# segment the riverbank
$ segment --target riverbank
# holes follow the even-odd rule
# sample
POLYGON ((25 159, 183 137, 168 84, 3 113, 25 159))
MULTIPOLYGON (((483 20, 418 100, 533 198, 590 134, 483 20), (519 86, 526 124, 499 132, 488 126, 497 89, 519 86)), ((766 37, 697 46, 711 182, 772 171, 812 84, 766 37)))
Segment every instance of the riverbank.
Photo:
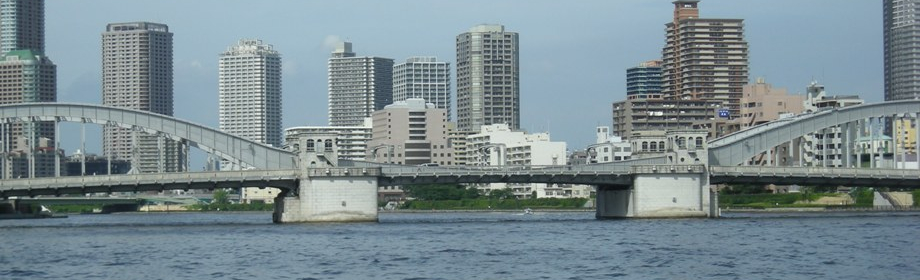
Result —
MULTIPOLYGON (((444 213, 487 213, 491 212, 500 213, 520 213, 524 212, 524 209, 496 209, 492 210, 488 209, 435 209, 427 210, 405 209, 400 209, 396 210, 380 210, 379 213, 444 213)), ((583 209, 530 209, 534 212, 595 212, 595 208, 585 208, 583 209)))
POLYGON ((728 208, 719 208, 722 213, 729 212, 742 213, 751 212, 770 212, 774 213, 795 212, 920 212, 920 207, 787 207, 765 208, 726 207, 728 208))

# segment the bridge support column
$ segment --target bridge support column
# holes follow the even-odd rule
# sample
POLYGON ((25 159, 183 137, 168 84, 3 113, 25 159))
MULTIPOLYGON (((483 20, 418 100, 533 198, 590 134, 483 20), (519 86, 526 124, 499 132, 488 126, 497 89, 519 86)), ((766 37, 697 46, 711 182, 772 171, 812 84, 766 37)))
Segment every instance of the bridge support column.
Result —
POLYGON ((629 187, 619 188, 608 186, 599 186, 597 193, 597 204, 596 217, 600 219, 609 218, 675 218, 698 217, 713 217, 719 210, 710 208, 719 206, 711 203, 711 194, 707 172, 680 170, 671 169, 653 173, 642 173, 634 175, 633 185, 629 187))
POLYGON ((281 197, 281 193, 276 200, 276 208, 273 218, 275 223, 324 222, 378 222, 377 201, 377 177, 325 177, 308 177, 300 179, 300 186, 296 197, 281 197))
POLYGON ((302 137, 292 146, 298 156, 300 172, 299 185, 295 196, 289 196, 285 193, 280 194, 276 200, 276 208, 272 219, 277 223, 322 222, 378 222, 377 192, 379 169, 375 171, 364 168, 354 168, 338 167, 335 134, 317 134, 302 137))

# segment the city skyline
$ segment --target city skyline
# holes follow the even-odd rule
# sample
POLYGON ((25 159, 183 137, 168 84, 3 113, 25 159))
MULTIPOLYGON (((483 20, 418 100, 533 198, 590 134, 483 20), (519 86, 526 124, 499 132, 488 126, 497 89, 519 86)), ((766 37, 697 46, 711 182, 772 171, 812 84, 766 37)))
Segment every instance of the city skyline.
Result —
MULTIPOLYGON (((47 3, 47 52, 60 65, 59 100, 65 102, 98 103, 99 82, 97 30, 107 22, 147 20, 165 23, 176 33, 176 109, 174 116, 217 127, 217 65, 213 58, 226 44, 242 37, 258 37, 270 42, 285 55, 285 109, 284 127, 325 124, 326 118, 326 60, 333 44, 347 39, 359 45, 361 54, 397 58, 421 55, 455 58, 454 36, 480 23, 502 24, 521 35, 521 128, 531 132, 549 131, 557 139, 569 142, 569 148, 581 147, 593 141, 593 130, 598 125, 609 125, 609 103, 625 98, 624 70, 646 60, 661 58, 664 25, 672 18, 670 1, 557 3, 550 1, 537 1, 528 6, 527 13, 463 13, 471 7, 457 3, 434 3, 439 7, 459 11, 446 16, 423 15, 412 22, 427 22, 424 28, 407 28, 404 20, 373 14, 383 11, 428 9, 403 2, 363 5, 347 15, 346 19, 364 19, 356 24, 329 25, 321 23, 332 16, 320 11, 343 9, 349 3, 285 3, 252 9, 236 3, 205 1, 185 3, 182 11, 169 11, 170 1, 154 4, 139 2, 123 8, 101 0, 76 3, 54 1, 47 3), (253 25, 233 22, 230 18, 250 12, 257 15, 270 15, 281 24, 267 23, 253 25), (79 21, 62 15, 73 9, 92 11, 97 6, 107 13, 79 21), (196 17, 205 8, 227 16, 203 21, 196 17), (562 16, 555 12, 565 8, 570 16, 562 16), (298 25, 306 28, 267 28, 298 25), (297 36, 289 36, 292 29, 303 33, 297 36), (360 22, 380 22, 371 27, 360 22)), ((746 37, 751 47, 751 77, 764 77, 776 86, 789 88, 792 93, 801 92, 811 79, 817 79, 835 92, 861 94, 871 103, 882 100, 881 4, 877 3, 852 3, 835 7, 835 15, 815 17, 836 1, 820 1, 801 3, 790 1, 764 1, 762 5, 751 5, 722 0, 706 0, 699 3, 706 17, 745 19, 746 37), (847 26, 847 32, 839 32, 840 25, 847 26)), ((501 7, 515 6, 515 2, 494 2, 501 7)), ((71 152, 75 150, 65 142, 64 148, 71 152)))

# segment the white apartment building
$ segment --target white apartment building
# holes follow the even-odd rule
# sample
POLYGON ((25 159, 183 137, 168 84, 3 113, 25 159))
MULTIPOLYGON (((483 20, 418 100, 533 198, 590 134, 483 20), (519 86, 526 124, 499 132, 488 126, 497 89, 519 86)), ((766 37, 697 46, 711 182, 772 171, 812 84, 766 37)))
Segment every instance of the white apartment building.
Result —
MULTIPOLYGON (((528 166, 551 165, 567 165, 566 142, 551 142, 549 133, 542 133, 528 134, 522 131, 513 131, 506 123, 480 126, 480 133, 467 136, 468 165, 489 166, 528 166)), ((476 187, 489 191, 497 189, 511 188, 518 198, 531 198, 534 191, 538 197, 546 190, 548 184, 510 184, 498 183, 476 187)))
POLYGON ((281 146, 282 101, 281 56, 271 45, 265 44, 260 40, 251 40, 243 39, 219 55, 219 125, 221 130, 251 140, 277 147, 281 146))
POLYGON ((586 150, 587 155, 586 164, 601 163, 606 163, 631 159, 632 153, 631 144, 618 136, 611 135, 610 127, 604 126, 600 126, 596 128, 596 140, 595 144, 589 145, 586 150))
POLYGON ((404 101, 410 98, 420 98, 425 100, 425 102, 434 104, 436 108, 445 109, 448 114, 448 120, 451 120, 451 85, 450 80, 451 74, 449 62, 437 61, 437 57, 410 57, 403 63, 395 65, 393 71, 393 102, 404 101))
POLYGON ((337 46, 328 62, 328 98, 329 126, 360 126, 365 118, 370 117, 372 113, 392 103, 393 93, 393 59, 378 57, 357 57, 352 50, 352 44, 344 41, 337 46))
POLYGON ((336 138, 337 154, 339 159, 361 161, 365 161, 368 150, 368 144, 372 138, 372 118, 365 118, 361 126, 305 126, 288 128, 284 130, 285 138, 285 143, 292 143, 298 139, 307 135, 324 135, 335 134, 336 138))
MULTIPOLYGON (((833 128, 823 129, 816 133, 804 136, 798 148, 803 150, 804 157, 796 163, 794 160, 797 156, 790 157, 786 161, 793 161, 784 165, 795 165, 833 167, 844 167, 845 149, 855 149, 857 145, 849 146, 844 144, 843 139, 844 130, 838 126, 833 128)), ((824 86, 814 81, 806 88, 805 100, 803 102, 804 112, 809 113, 832 109, 863 104, 863 100, 856 96, 828 96, 824 86)), ((882 135, 879 131, 874 135, 882 135)), ((861 137, 857 134, 857 140, 861 137)), ((784 151, 776 151, 780 154, 784 151)), ((868 148, 862 151, 869 151, 868 148)), ((781 161, 777 163, 783 165, 781 161)))
MULTIPOLYGON (((152 112, 169 116, 173 116, 173 64, 172 35, 167 25, 147 22, 109 23, 102 35, 102 105, 152 112)), ((114 126, 105 126, 103 132, 104 154, 115 160, 126 160, 131 162, 133 173, 176 172, 186 170, 186 151, 176 142, 168 139, 162 135, 152 135, 114 126)))

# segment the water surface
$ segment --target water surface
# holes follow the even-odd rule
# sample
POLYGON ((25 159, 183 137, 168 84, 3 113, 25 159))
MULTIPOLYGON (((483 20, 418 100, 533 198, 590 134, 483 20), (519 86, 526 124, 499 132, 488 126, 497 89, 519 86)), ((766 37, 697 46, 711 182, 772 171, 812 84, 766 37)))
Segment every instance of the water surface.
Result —
POLYGON ((593 212, 561 213, 538 213, 529 216, 518 213, 449 213, 381 214, 380 223, 272 224, 269 213, 197 213, 74 215, 66 219, 0 220, 0 279, 915 279, 920 278, 920 240, 920 215, 820 213, 788 214, 737 214, 725 219, 595 220, 593 212))

